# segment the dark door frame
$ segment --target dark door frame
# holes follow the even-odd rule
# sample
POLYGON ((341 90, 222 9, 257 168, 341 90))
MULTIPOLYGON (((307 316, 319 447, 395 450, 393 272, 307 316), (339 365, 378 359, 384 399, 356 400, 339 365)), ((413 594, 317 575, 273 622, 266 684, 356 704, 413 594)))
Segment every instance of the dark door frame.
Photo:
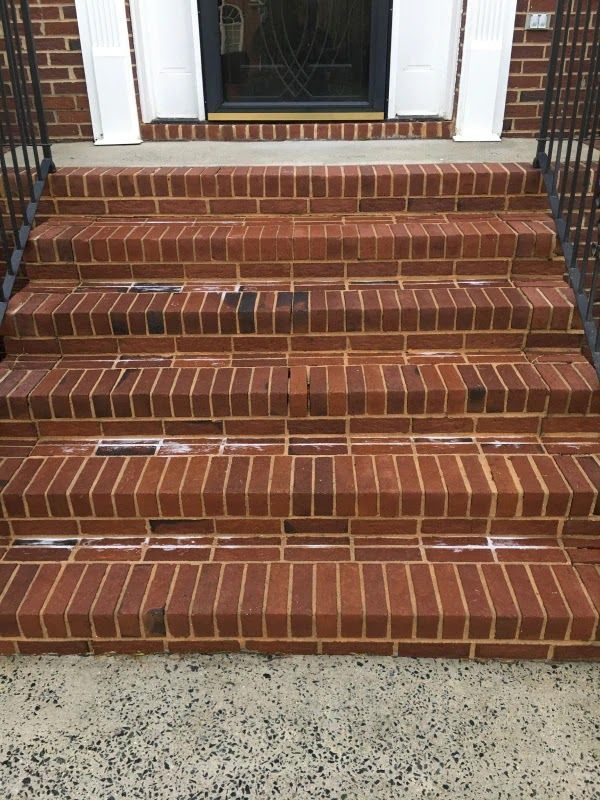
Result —
POLYGON ((373 0, 371 30, 369 77, 369 99, 365 101, 336 101, 326 100, 309 103, 283 102, 261 103, 253 101, 243 102, 225 102, 223 95, 218 8, 218 0, 198 0, 205 103, 208 120, 231 119, 243 120, 294 119, 385 119, 388 89, 391 30, 392 0, 373 0))

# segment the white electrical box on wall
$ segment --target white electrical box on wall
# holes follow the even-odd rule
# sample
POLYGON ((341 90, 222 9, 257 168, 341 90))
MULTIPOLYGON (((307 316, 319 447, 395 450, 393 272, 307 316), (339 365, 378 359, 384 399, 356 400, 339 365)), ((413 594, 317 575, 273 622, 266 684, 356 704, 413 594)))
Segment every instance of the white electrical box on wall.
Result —
POLYGON ((526 30, 551 30, 551 13, 528 13, 526 21, 526 30))

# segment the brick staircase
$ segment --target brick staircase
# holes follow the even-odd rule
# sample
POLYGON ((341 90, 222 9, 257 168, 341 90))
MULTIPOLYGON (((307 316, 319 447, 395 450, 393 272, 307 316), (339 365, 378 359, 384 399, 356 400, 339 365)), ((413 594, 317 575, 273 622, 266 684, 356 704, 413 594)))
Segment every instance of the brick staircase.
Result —
POLYGON ((6 356, 0 366, 0 653, 257 650, 269 652, 386 654, 463 657, 600 658, 600 386, 582 351, 583 341, 537 171, 524 165, 491 165, 365 167, 61 170, 54 175, 27 253, 27 277, 11 302, 2 330, 6 356))

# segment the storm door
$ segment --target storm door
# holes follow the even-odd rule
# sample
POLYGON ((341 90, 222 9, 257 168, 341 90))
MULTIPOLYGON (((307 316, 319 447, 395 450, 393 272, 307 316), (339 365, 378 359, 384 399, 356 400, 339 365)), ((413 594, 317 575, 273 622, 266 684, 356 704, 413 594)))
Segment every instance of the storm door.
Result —
POLYGON ((199 0, 200 25, 208 119, 248 120, 351 119, 379 119, 384 118, 389 41, 390 0, 231 0, 199 0))

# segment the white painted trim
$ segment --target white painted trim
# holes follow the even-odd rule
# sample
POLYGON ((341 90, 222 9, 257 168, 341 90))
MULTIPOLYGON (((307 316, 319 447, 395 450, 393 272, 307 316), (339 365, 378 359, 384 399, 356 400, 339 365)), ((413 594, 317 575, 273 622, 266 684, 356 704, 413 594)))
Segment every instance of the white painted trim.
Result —
POLYGON ((142 119, 144 123, 151 122, 154 117, 153 112, 153 99, 151 88, 149 61, 151 54, 151 48, 147 47, 148 41, 147 26, 144 21, 144 15, 141 10, 142 0, 130 0, 130 11, 131 17, 138 84, 138 88, 142 119))
MULTIPOLYGON (((130 0, 132 22, 142 117, 143 122, 148 123, 159 117, 159 107, 156 95, 156 82, 154 76, 152 57, 157 45, 153 34, 151 12, 148 0, 130 0)), ((195 114, 169 114, 170 119, 196 119, 202 122, 205 118, 205 109, 198 9, 197 0, 187 0, 186 6, 189 11, 189 29, 194 63, 193 68, 195 79, 192 102, 195 107, 195 114)), ((166 1, 163 6, 165 14, 160 20, 162 35, 169 36, 169 22, 172 18, 172 11, 166 1)))
POLYGON ((443 112, 443 118, 449 120, 453 118, 454 111, 458 70, 458 63, 460 40, 460 34, 464 0, 451 0, 454 4, 454 8, 452 14, 452 23, 450 33, 450 40, 447 63, 447 78, 445 98, 446 102, 443 112))
POLYGON ((196 94, 198 102, 198 120, 204 121, 206 116, 203 77, 199 17, 198 4, 197 0, 189 0, 190 4, 191 22, 190 26, 193 42, 195 64, 196 84, 196 94))
POLYGON ((128 30, 124 0, 75 0, 95 144, 100 145, 136 144, 141 142, 134 83, 128 30))
MULTIPOLYGON (((461 23, 464 0, 440 0, 444 8, 448 5, 448 9, 450 24, 448 31, 447 46, 442 54, 443 65, 442 69, 446 79, 445 91, 441 105, 432 111, 432 115, 445 119, 452 119, 454 108, 460 38, 461 23)), ((401 36, 408 14, 413 13, 416 0, 393 0, 389 77, 388 118, 392 119, 405 114, 401 111, 398 97, 400 76, 400 64, 401 36)), ((417 30, 413 30, 414 35, 423 37, 427 36, 428 28, 424 26, 417 30)))
POLYGON ((503 128, 515 25, 517 0, 468 0, 466 24, 458 105, 456 141, 500 141, 503 128))

